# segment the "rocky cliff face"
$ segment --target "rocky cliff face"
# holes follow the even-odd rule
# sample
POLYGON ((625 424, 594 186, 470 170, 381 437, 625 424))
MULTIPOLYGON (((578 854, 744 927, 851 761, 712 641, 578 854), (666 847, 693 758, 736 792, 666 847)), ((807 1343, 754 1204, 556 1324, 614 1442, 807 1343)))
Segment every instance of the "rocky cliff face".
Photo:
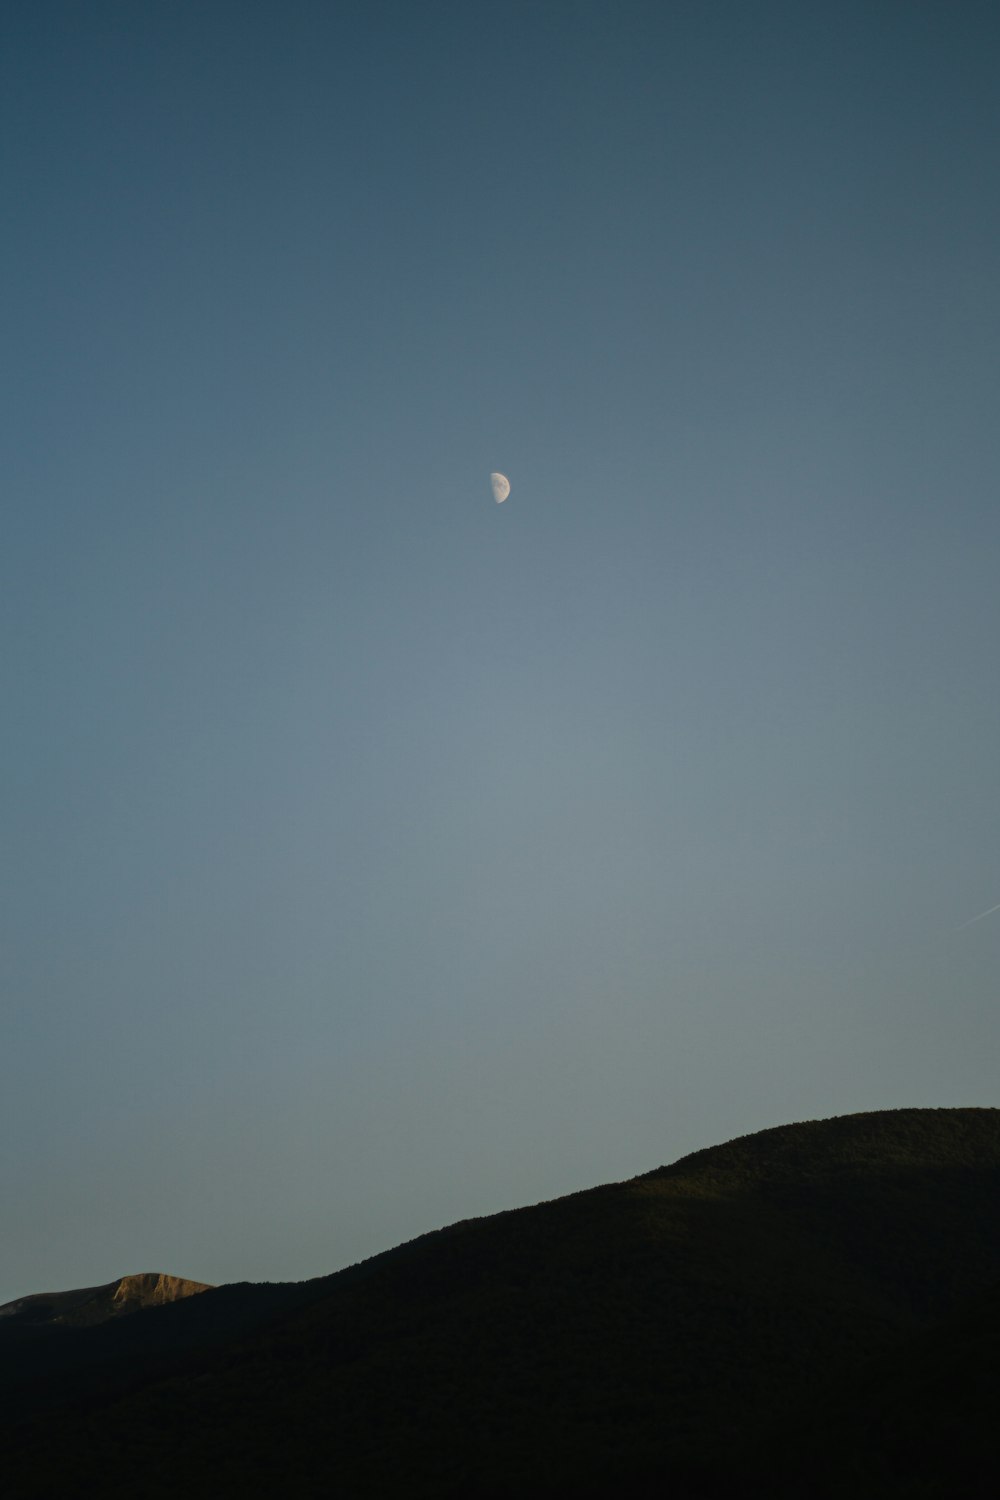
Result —
POLYGON ((123 1277, 116 1283, 111 1284, 114 1288, 113 1301, 118 1312, 126 1312, 170 1302, 210 1289, 209 1285, 160 1273, 141 1273, 123 1277))
POLYGON ((178 1300, 212 1288, 207 1284, 155 1272, 124 1276, 105 1285, 61 1292, 37 1294, 18 1299, 0 1307, 0 1317, 22 1324, 54 1324, 67 1326, 86 1327, 146 1308, 178 1300))

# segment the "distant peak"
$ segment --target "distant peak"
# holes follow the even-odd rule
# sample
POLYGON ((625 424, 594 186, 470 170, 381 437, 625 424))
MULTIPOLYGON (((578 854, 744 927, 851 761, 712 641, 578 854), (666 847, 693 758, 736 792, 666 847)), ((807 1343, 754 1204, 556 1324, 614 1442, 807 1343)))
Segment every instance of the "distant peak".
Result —
POLYGON ((156 1272, 145 1272, 121 1277, 104 1285, 51 1293, 33 1294, 0 1306, 0 1317, 25 1323, 76 1326, 89 1326, 151 1307, 160 1306, 212 1289, 208 1284, 156 1272))
POLYGON ((115 1283, 114 1300, 120 1303, 138 1300, 144 1305, 159 1305, 211 1289, 211 1285, 156 1272, 147 1272, 123 1276, 115 1283))

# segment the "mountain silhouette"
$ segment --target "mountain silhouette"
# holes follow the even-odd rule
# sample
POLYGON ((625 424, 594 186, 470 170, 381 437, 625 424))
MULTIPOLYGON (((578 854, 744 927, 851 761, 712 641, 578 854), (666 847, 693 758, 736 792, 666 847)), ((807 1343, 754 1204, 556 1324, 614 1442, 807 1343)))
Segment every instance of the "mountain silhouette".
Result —
POLYGON ((843 1496, 986 1495, 1000 1346, 1000 1109, 906 1109, 784 1126, 701 1151, 629 1181, 439 1230, 331 1276, 303 1283, 226 1286, 89 1327, 0 1318, 0 1425, 7 1493, 38 1496, 98 1490, 103 1495, 504 1496, 654 1491, 692 1500, 744 1494, 843 1496))

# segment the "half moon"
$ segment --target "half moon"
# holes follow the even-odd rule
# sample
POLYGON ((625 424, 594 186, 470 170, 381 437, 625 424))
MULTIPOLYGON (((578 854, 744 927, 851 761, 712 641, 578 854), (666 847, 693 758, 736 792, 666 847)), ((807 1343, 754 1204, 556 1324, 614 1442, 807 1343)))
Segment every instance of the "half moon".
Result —
POLYGON ((501 503, 505 501, 510 493, 510 484, 508 479, 502 474, 494 471, 490 476, 490 480, 493 496, 497 503, 501 503))

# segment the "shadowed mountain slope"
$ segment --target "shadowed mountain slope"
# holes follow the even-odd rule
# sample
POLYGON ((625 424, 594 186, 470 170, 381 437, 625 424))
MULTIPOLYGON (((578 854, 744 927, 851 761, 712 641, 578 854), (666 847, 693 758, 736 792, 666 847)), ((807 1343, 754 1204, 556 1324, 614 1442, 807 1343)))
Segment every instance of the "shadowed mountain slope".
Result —
POLYGON ((752 1480, 775 1494, 974 1494, 975 1433, 957 1434, 987 1406, 995 1381, 1000 1280, 1000 1110, 896 1110, 783 1127, 700 1152, 634 1180, 438 1231, 330 1277, 286 1286, 230 1286, 88 1330, 61 1328, 11 1341, 0 1323, 0 1399, 9 1419, 3 1437, 15 1494, 65 1493, 96 1481, 104 1494, 474 1495, 583 1493, 643 1483, 679 1497, 732 1495, 752 1480), (48 1439, 54 1419, 65 1441, 59 1457, 48 1439))

